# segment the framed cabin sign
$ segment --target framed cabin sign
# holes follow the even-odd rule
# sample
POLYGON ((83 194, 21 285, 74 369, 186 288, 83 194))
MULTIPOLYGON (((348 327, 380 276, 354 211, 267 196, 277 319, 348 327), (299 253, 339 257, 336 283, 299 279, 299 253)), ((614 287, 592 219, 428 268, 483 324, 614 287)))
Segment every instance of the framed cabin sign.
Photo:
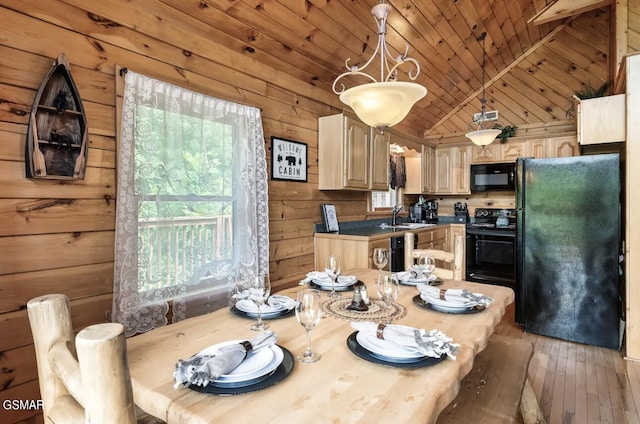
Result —
POLYGON ((61 53, 54 62, 42 81, 34 99, 28 124, 27 137, 25 145, 26 178, 65 179, 84 179, 86 167, 88 146, 88 132, 85 113, 78 91, 71 75, 69 63, 65 54, 61 53))
POLYGON ((303 182, 307 182, 307 165, 308 153, 307 144, 271 136, 271 180, 283 180, 303 182))

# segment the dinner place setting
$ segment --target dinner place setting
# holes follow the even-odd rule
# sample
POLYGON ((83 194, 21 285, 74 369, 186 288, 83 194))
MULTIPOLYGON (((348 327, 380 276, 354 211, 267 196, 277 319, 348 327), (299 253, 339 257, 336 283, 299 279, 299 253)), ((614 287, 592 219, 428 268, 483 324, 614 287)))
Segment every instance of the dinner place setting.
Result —
POLYGON ((230 307, 231 312, 239 316, 252 319, 257 319, 256 323, 250 327, 252 330, 257 331, 268 329, 268 325, 262 321, 290 316, 294 313, 294 309, 296 305, 296 300, 284 295, 271 294, 270 278, 267 274, 258 276, 245 271, 239 271, 236 275, 235 279, 236 283, 236 292, 232 297, 236 300, 235 304, 230 307))
POLYGON ((447 289, 435 287, 425 284, 418 284, 416 287, 420 293, 412 298, 413 303, 423 308, 430 309, 439 312, 455 314, 467 314, 480 312, 486 309, 493 301, 493 299, 480 293, 474 293, 466 289, 451 288, 447 289))
POLYGON ((325 268, 324 272, 320 271, 310 271, 307 275, 300 283, 302 285, 309 285, 309 287, 322 291, 330 291, 328 298, 338 299, 342 297, 339 292, 352 291, 357 283, 364 284, 354 275, 347 275, 341 274, 341 261, 340 256, 334 255, 330 255, 325 258, 325 268))
POLYGON ((404 325, 367 322, 352 322, 351 327, 357 330, 350 334, 347 340, 347 345, 350 351, 363 359, 377 364, 401 368, 419 368, 434 365, 448 358, 455 360, 459 345, 439 330, 428 331, 404 325))
POLYGON ((174 388, 185 387, 200 392, 221 395, 230 395, 246 393, 266 388, 278 383, 289 375, 293 370, 295 362, 290 351, 277 343, 279 338, 273 331, 265 330, 249 340, 240 340, 228 341, 215 344, 199 352, 186 360, 178 360, 175 367, 174 375, 175 383, 174 388))

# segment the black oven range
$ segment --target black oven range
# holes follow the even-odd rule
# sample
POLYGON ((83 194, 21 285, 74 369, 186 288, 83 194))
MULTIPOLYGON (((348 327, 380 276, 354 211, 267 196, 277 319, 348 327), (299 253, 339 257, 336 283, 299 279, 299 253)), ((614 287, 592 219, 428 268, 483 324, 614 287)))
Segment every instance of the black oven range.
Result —
POLYGON ((466 280, 510 287, 515 290, 516 246, 516 214, 515 209, 494 208, 476 208, 473 221, 466 225, 466 280))

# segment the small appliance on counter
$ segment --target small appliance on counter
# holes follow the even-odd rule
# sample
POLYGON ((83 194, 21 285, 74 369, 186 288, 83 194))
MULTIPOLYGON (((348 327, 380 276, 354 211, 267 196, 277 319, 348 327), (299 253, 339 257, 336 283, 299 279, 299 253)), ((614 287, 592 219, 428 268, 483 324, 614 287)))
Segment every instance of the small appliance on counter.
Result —
POLYGON ((426 210, 423 203, 415 203, 410 205, 409 218, 411 222, 416 223, 426 223, 426 210))
POLYGON ((469 219, 468 208, 466 203, 456 202, 454 205, 455 222, 458 223, 465 223, 469 222, 469 219))
POLYGON ((426 223, 433 224, 438 224, 438 204, 435 200, 430 200, 425 202, 425 219, 426 223))

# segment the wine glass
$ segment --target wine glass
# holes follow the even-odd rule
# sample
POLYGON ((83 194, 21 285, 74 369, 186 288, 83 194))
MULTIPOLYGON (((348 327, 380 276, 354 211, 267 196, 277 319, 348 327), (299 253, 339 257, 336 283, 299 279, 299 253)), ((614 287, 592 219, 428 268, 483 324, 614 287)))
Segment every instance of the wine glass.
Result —
POLYGON ((385 304, 387 311, 387 323, 390 324, 392 320, 390 319, 391 313, 391 308, 394 302, 397 298, 399 293, 399 283, 397 278, 394 274, 386 275, 380 274, 376 283, 377 292, 380 298, 385 304))
POLYGON ((383 248, 375 248, 373 251, 373 261, 374 265, 378 268, 380 274, 382 273, 382 269, 387 265, 388 261, 388 250, 383 248))
POLYGON ((311 330, 317 326, 322 316, 322 305, 320 291, 313 289, 303 289, 297 293, 297 304, 295 308, 295 312, 297 320, 305 329, 307 333, 307 346, 303 353, 297 355, 298 360, 305 363, 312 363, 317 361, 321 358, 320 354, 311 350, 311 330))
POLYGON ((428 278, 431 274, 435 270, 436 266, 434 257, 430 255, 423 255, 418 258, 417 264, 421 272, 428 278))
POLYGON ((331 298, 339 298, 342 296, 335 291, 335 282, 341 270, 341 261, 340 256, 334 255, 330 255, 325 258, 325 271, 327 275, 331 278, 332 282, 332 289, 328 296, 331 298))
POLYGON ((249 329, 256 331, 261 331, 270 327, 262 321, 261 312, 261 307, 266 301, 270 294, 271 287, 269 275, 264 274, 262 275, 254 276, 250 279, 249 286, 249 298, 256 304, 258 311, 257 322, 252 325, 249 329))

